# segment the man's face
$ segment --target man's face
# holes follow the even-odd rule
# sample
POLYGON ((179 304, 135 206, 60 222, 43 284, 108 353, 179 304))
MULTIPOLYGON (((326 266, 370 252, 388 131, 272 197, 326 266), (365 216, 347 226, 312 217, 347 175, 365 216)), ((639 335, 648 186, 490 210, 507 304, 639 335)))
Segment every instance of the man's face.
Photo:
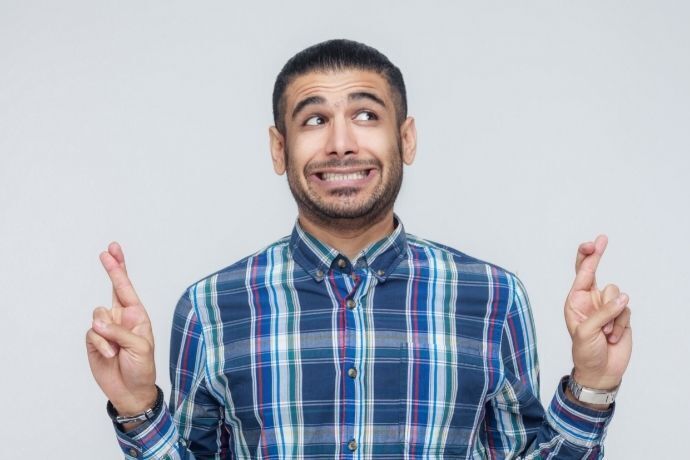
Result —
POLYGON ((402 181, 402 162, 410 164, 414 156, 414 123, 410 117, 399 127, 393 98, 387 81, 377 73, 358 70, 344 70, 329 73, 314 72, 297 77, 286 89, 284 105, 285 132, 283 137, 275 128, 271 129, 272 151, 275 171, 280 174, 286 171, 290 188, 297 202, 301 216, 324 225, 344 225, 344 220, 357 225, 382 218, 391 211, 402 181))

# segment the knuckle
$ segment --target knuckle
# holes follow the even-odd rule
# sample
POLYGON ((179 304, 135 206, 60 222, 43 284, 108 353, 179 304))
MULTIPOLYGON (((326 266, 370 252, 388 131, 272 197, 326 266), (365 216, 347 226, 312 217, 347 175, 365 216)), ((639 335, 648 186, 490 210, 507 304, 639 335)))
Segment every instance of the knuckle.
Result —
POLYGON ((607 297, 605 301, 604 307, 608 310, 616 310, 618 307, 618 297, 617 295, 615 296, 607 297))
POLYGON ((607 291, 618 291, 619 289, 617 285, 610 283, 609 283, 605 286, 604 290, 607 291))
POLYGON ((605 303, 615 299, 620 293, 619 289, 616 285, 612 284, 607 284, 602 291, 605 303))
POLYGON ((586 336, 586 332, 582 326, 581 324, 580 326, 575 329, 574 334, 574 340, 578 342, 581 342, 585 340, 586 336))
POLYGON ((92 329, 88 329, 85 335, 85 338, 86 342, 90 343, 94 343, 98 341, 99 337, 97 333, 92 329))
POLYGON ((109 316, 109 310, 102 306, 98 306, 100 307, 96 307, 93 311, 93 319, 95 319, 104 318, 109 316))
POLYGON ((141 348, 142 352, 146 354, 150 354, 153 353, 153 345, 147 340, 143 339, 142 342, 141 348))

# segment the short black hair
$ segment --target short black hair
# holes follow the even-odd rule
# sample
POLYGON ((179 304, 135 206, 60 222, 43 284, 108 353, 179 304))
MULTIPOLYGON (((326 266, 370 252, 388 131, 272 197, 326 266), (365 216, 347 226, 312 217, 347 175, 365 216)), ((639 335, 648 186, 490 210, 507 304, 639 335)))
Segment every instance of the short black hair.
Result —
POLYGON ((365 44, 345 39, 333 39, 316 44, 301 51, 291 58, 283 67, 276 79, 273 92, 273 113, 275 126, 281 133, 285 134, 285 108, 284 93, 289 84, 296 78, 307 73, 315 71, 338 71, 348 69, 366 70, 376 72, 385 78, 391 89, 395 105, 398 124, 402 123, 407 117, 407 103, 405 86, 402 73, 387 57, 377 50, 365 44))

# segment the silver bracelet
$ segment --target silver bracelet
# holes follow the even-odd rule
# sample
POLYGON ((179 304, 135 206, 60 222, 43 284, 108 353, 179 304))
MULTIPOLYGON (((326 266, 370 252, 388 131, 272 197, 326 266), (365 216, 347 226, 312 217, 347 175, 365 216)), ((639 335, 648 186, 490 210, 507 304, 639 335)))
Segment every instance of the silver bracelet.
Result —
POLYGON ((152 420, 163 404, 164 400, 164 395, 161 389, 156 384, 157 392, 157 397, 152 407, 139 414, 131 416, 120 416, 110 401, 107 404, 107 412, 113 422, 120 424, 138 421, 152 420))

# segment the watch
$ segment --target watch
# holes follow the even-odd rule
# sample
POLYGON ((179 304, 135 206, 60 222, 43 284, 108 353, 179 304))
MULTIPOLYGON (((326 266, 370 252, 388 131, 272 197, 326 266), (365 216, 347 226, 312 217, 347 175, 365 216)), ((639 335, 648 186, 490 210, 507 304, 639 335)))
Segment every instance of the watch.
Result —
POLYGON ((611 390, 602 390, 585 387, 576 382, 573 376, 574 371, 570 373, 567 385, 574 397, 579 401, 586 403, 604 405, 613 403, 620 387, 620 385, 611 390))
POLYGON ((153 406, 145 411, 139 414, 131 416, 120 416, 110 401, 107 404, 107 412, 113 422, 120 424, 138 421, 152 420, 163 404, 164 400, 163 391, 156 384, 157 396, 153 406))

